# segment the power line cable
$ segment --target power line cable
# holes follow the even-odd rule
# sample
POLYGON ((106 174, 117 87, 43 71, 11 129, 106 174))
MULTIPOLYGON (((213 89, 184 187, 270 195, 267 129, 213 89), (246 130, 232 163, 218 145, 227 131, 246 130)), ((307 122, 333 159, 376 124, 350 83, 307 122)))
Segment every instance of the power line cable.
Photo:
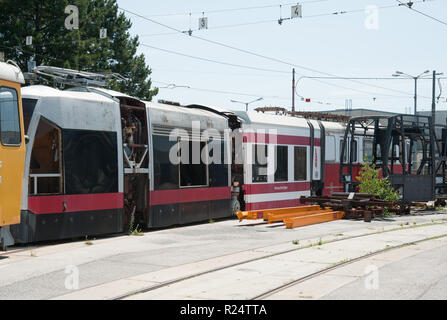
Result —
MULTIPOLYGON (((278 19, 270 19, 268 20, 264 20, 248 22, 235 24, 221 25, 219 26, 209 27, 206 29, 197 29, 182 31, 182 33, 194 32, 219 29, 239 27, 242 26, 254 25, 270 23, 278 23, 278 19)), ((341 15, 353 13, 364 13, 366 9, 362 8, 363 9, 343 10, 327 13, 304 16, 301 19, 329 16, 341 15)), ((178 34, 178 32, 165 32, 161 33, 145 34, 139 36, 141 37, 160 36, 178 34)), ((383 9, 396 8, 400 5, 387 5, 385 6, 380 6, 376 9, 383 9)), ((436 0, 422 0, 414 2, 416 3, 434 1, 436 0)), ((281 21, 290 20, 290 18, 280 18, 281 21)))
MULTIPOLYGON (((289 98, 287 98, 276 96, 268 96, 260 94, 255 94, 238 92, 230 91, 217 90, 204 88, 200 88, 188 86, 176 86, 175 84, 159 81, 152 80, 154 81, 152 82, 159 83, 165 85, 170 85, 173 87, 169 88, 170 89, 178 87, 181 88, 188 89, 192 90, 209 92, 223 94, 231 94, 245 96, 256 97, 271 98, 285 100, 289 100, 289 98)), ((168 88, 159 88, 162 89, 166 89, 168 88)))
MULTIPOLYGON (((226 12, 243 11, 259 9, 271 8, 281 6, 291 5, 295 5, 298 3, 296 2, 290 2, 292 3, 287 3, 272 5, 256 6, 248 7, 230 8, 224 9, 202 10, 203 11, 176 13, 170 13, 153 15, 145 16, 148 17, 157 17, 178 16, 193 15, 197 15, 205 13, 219 13, 226 12)), ((314 0, 312 1, 307 1, 299 2, 299 4, 317 3, 322 2, 326 2, 330 0, 314 0)))
POLYGON ((187 54, 176 51, 161 48, 150 45, 144 43, 140 43, 141 46, 168 53, 186 57, 193 59, 209 62, 224 65, 235 67, 248 69, 260 71, 271 72, 288 74, 291 72, 286 71, 271 69, 256 67, 245 65, 237 64, 211 59, 206 58, 187 54))
MULTIPOLYGON (((362 90, 343 86, 329 83, 318 79, 327 79, 350 80, 354 80, 358 79, 367 80, 408 80, 406 79, 401 79, 393 77, 335 77, 317 77, 303 76, 304 78, 308 78, 315 81, 331 86, 337 87, 362 93, 370 95, 377 95, 391 97, 397 97, 394 95, 362 90)), ((260 68, 256 67, 243 65, 224 62, 206 58, 194 56, 187 54, 182 53, 149 45, 142 43, 139 45, 161 51, 194 59, 214 63, 236 67, 255 70, 259 71, 272 72, 284 74, 290 74, 290 72, 286 71, 271 69, 260 68)), ((429 97, 419 96, 425 98, 430 99, 429 97)), ((411 98, 409 96, 405 98, 411 98)))
POLYGON ((447 22, 445 22, 439 19, 427 14, 413 8, 412 5, 416 2, 410 2, 412 1, 405 3, 401 1, 397 0, 396 1, 401 4, 398 6, 404 6, 415 12, 416 12, 422 15, 440 23, 444 25, 447 25, 447 22))
MULTIPOLYGON (((233 46, 209 39, 197 36, 190 34, 190 37, 209 43, 230 49, 261 58, 269 60, 275 62, 298 68, 309 71, 315 73, 323 74, 327 76, 331 76, 336 77, 336 75, 332 74, 322 71, 300 65, 289 62, 279 59, 271 57, 233 46)), ((137 13, 128 10, 121 7, 118 8, 128 13, 146 20, 161 26, 183 34, 185 33, 180 30, 160 22, 143 16, 137 13)), ((405 94, 411 96, 411 94, 407 92, 402 91, 375 85, 366 84, 362 82, 355 80, 347 80, 349 81, 371 87, 374 87, 389 91, 392 91, 405 94)))
MULTIPOLYGON (((347 80, 352 79, 375 80, 399 80, 398 78, 376 77, 313 77, 303 76, 303 78, 308 78, 319 82, 327 85, 341 88, 365 94, 372 95, 377 95, 398 98, 408 98, 403 96, 398 96, 368 91, 347 87, 326 82, 318 79, 336 79, 347 80)), ((257 71, 272 72, 284 74, 289 74, 289 71, 284 71, 272 69, 261 68, 250 66, 243 65, 224 62, 190 55, 166 49, 164 49, 142 43, 139 44, 142 46, 161 51, 186 57, 204 61, 214 63, 235 67, 255 70, 257 71)), ((11 47, 0 45, 2 47, 29 53, 29 54, 33 54, 33 52, 25 50, 19 46, 11 47)), ((238 92, 221 91, 215 90, 213 92, 222 93, 237 94, 249 96, 260 96, 258 95, 250 94, 246 94, 238 92)), ((54 58, 44 54, 35 54, 43 57, 53 59, 53 60, 63 62, 63 60, 54 58)), ((199 90, 212 92, 214 90, 206 89, 190 88, 194 90, 199 90)), ((430 99, 429 97, 419 96, 425 98, 430 99)), ((444 77, 439 79, 445 79, 444 77)))

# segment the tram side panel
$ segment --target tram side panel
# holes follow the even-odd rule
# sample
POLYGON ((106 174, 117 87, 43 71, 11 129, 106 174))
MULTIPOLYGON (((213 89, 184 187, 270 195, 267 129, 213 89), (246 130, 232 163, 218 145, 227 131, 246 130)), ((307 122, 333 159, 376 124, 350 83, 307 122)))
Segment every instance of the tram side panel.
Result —
POLYGON ((118 103, 93 93, 61 91, 43 86, 31 86, 23 89, 23 96, 27 103, 29 145, 26 157, 22 207, 22 223, 11 229, 17 242, 30 242, 61 239, 122 232, 123 228, 123 186, 121 166, 118 153, 122 153, 119 108, 118 103))
POLYGON ((230 164, 224 158, 229 152, 228 138, 224 139, 225 131, 228 127, 226 119, 209 112, 153 103, 148 103, 149 115, 151 123, 152 156, 151 181, 150 186, 148 228, 161 227, 191 223, 231 216, 230 164), (214 138, 207 137, 203 131, 214 130, 214 138), (193 129, 193 121, 200 126, 199 130, 193 129))
POLYGON ((243 125, 244 157, 244 179, 245 183, 242 187, 244 191, 245 210, 256 210, 298 206, 302 205, 299 200, 301 195, 311 195, 311 181, 320 179, 319 171, 320 167, 320 141, 318 127, 314 140, 314 149, 311 148, 310 129, 305 119, 292 118, 289 126, 265 125, 269 121, 274 123, 283 124, 284 116, 262 115, 248 115, 252 119, 251 123, 243 125), (275 155, 271 161, 261 161, 264 153, 268 159, 268 154, 275 155), (274 134, 268 131, 273 130, 274 134))
POLYGON ((20 223, 20 204, 25 154, 25 144, 23 124, 23 118, 20 83, 23 83, 23 76, 17 67, 4 63, 0 63, 0 241, 4 250, 6 246, 14 244, 13 238, 10 235, 8 227, 20 223))

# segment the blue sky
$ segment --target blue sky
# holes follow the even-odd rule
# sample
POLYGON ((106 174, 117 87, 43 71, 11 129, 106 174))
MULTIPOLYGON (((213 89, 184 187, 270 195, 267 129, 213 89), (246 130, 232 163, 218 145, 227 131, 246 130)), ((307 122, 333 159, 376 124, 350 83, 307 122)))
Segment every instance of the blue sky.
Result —
MULTIPOLYGON (((302 1, 303 18, 284 21, 281 26, 276 22, 280 17, 280 3, 282 18, 290 17, 291 2, 274 0, 215 1, 195 0, 190 1, 118 0, 119 7, 180 30, 197 29, 199 17, 203 15, 208 18, 208 30, 193 31, 193 35, 197 36, 286 62, 280 63, 220 46, 176 32, 126 12, 133 24, 131 34, 140 36, 140 42, 150 46, 222 62, 278 71, 272 72, 241 68, 201 61, 142 46, 138 50, 145 54, 147 62, 153 71, 152 78, 155 86, 160 87, 160 93, 154 98, 175 101, 185 104, 194 103, 217 106, 228 109, 245 109, 244 105, 230 102, 230 100, 251 101, 263 96, 262 101, 252 104, 251 108, 259 106, 281 106, 291 109, 291 64, 295 65, 297 79, 301 76, 325 76, 299 67, 300 66, 343 77, 390 77, 397 70, 416 76, 428 69, 447 73, 447 26, 401 6, 394 0, 330 0, 322 1, 308 0, 302 1), (371 5, 378 7, 377 21, 364 10, 371 5), (261 6, 266 8, 226 11, 221 10, 261 6), (377 22, 377 29, 365 28, 365 21, 372 23, 377 22), (163 88, 168 84, 176 84, 178 88, 163 88), (349 12, 344 14, 330 15, 341 11, 349 12), (212 92, 207 90, 222 91, 226 93, 212 92), (222 26, 245 24, 231 27, 222 26)), ((302 96, 311 98, 311 104, 296 99, 296 109, 312 111, 344 108, 346 99, 352 99, 353 108, 370 108, 404 113, 413 107, 414 80, 360 80, 353 82, 345 80, 323 80, 324 82, 303 78, 298 83, 297 92, 302 96)), ((443 0, 420 2, 414 0, 413 8, 447 22, 447 1, 443 0)), ((418 85, 418 110, 429 110, 431 106, 431 80, 419 80, 418 85)), ((447 109, 445 99, 438 104, 438 109, 447 109)), ((447 94, 447 80, 441 80, 444 88, 447 94)))

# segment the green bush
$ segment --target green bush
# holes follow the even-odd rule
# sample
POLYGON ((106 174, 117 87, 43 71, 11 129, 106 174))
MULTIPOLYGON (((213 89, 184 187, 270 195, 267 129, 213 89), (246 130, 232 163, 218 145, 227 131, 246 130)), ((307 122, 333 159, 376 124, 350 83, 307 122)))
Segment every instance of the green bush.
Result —
POLYGON ((367 162, 363 163, 363 164, 358 176, 356 178, 360 183, 359 187, 359 191, 362 193, 374 194, 380 199, 388 201, 395 201, 399 199, 399 193, 392 187, 391 183, 388 178, 380 178, 379 175, 380 169, 376 169, 375 164, 367 162))

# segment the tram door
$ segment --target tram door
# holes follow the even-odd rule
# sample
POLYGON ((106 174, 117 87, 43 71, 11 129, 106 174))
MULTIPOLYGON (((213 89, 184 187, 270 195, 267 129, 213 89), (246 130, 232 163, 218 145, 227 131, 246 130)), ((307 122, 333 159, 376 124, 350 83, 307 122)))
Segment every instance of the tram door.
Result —
POLYGON ((23 83, 23 76, 19 68, 6 63, 0 62, 0 244, 3 250, 10 245, 15 244, 9 230, 9 226, 20 223, 20 206, 25 155, 26 150, 25 146, 21 94, 20 83, 23 83))
POLYGON ((149 205, 149 159, 148 136, 148 128, 145 104, 138 100, 127 97, 120 97, 120 103, 122 130, 123 148, 124 176, 124 200, 125 218, 124 225, 131 231, 138 227, 141 228, 147 224, 145 220, 148 215, 149 205))

